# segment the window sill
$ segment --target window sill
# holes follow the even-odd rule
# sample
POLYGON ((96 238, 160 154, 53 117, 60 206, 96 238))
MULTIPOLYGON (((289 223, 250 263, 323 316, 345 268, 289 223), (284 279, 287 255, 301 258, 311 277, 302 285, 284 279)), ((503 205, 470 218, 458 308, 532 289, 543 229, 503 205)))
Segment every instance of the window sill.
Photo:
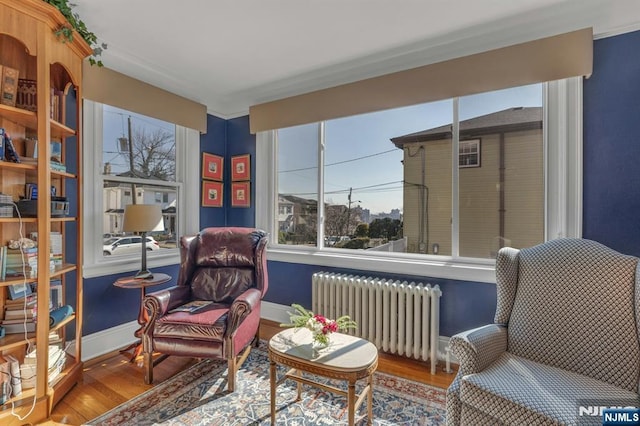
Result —
POLYGON ((358 254, 358 250, 344 251, 346 250, 325 249, 278 246, 270 246, 267 252, 267 260, 302 264, 306 264, 366 271, 449 279, 489 283, 495 283, 495 261, 489 259, 485 260, 475 259, 454 259, 449 257, 439 256, 406 255, 402 256, 379 256, 368 254, 358 254))
MULTIPOLYGON (((104 260, 94 264, 85 264, 83 267, 83 278, 92 278, 130 272, 134 273, 140 269, 141 263, 141 259, 137 257, 133 258, 126 256, 114 256, 114 259, 104 260)), ((171 265, 176 265, 180 263, 180 257, 177 249, 170 252, 156 255, 149 255, 147 258, 147 265, 151 270, 155 267, 159 267, 171 265)))

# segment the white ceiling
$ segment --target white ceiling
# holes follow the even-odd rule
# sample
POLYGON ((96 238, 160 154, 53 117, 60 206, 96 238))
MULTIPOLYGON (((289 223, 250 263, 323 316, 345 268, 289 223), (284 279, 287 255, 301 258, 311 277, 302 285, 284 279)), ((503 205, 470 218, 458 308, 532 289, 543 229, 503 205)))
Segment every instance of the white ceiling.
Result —
POLYGON ((640 29, 640 0, 181 0, 75 0, 77 12, 90 30, 109 46, 101 57, 107 67, 206 105, 209 113, 225 118, 246 114, 250 105, 489 49, 591 26, 597 36, 640 29))

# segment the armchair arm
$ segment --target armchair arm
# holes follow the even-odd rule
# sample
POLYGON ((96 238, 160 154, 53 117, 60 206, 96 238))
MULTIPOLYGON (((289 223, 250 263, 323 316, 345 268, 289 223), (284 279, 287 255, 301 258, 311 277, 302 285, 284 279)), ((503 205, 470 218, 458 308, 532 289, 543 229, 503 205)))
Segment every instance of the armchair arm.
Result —
POLYGON ((175 286, 155 292, 147 294, 144 300, 144 307, 150 312, 150 318, 153 318, 164 315, 170 310, 174 308, 190 301, 190 287, 186 286, 175 286))
POLYGON ((258 288, 250 288, 235 299, 229 309, 228 324, 225 334, 225 337, 232 335, 238 328, 242 322, 254 309, 258 308, 261 301, 262 293, 258 288))
POLYGON ((506 327, 495 324, 491 324, 482 327, 470 330, 457 334, 450 339, 451 350, 459 361, 459 375, 465 375, 479 372, 483 370, 500 357, 507 350, 507 331, 506 327))

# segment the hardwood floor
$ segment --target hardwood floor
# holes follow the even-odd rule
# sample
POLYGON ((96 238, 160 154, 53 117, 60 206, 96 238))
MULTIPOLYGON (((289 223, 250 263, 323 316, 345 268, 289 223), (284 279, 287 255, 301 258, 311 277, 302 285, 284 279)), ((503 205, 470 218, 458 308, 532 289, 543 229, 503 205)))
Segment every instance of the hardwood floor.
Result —
MULTIPOLYGON (((61 425, 80 425, 153 387, 155 385, 144 385, 142 367, 135 363, 129 363, 127 358, 117 352, 86 362, 82 382, 73 388, 54 409, 50 420, 40 424, 48 426, 61 425)), ((429 363, 421 362, 380 352, 378 372, 379 371, 410 379, 445 389, 453 381, 455 373, 447 374, 440 364, 434 377, 429 372, 429 363)), ((170 357, 154 368, 154 384, 158 384, 197 362, 194 358, 170 357)), ((260 338, 266 340, 281 330, 277 323, 263 320, 260 330, 260 338)), ((136 361, 141 362, 142 356, 136 361)))

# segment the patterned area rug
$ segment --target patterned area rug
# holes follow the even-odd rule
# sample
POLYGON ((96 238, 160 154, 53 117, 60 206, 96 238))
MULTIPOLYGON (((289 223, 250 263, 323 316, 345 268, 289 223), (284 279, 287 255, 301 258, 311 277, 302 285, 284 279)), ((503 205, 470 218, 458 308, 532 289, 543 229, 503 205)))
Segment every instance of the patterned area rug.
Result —
MULTIPOLYGON (((131 400, 90 421, 88 425, 221 425, 270 425, 269 363, 264 342, 260 342, 260 348, 253 350, 239 372, 235 393, 226 392, 226 362, 204 360, 131 400)), ((374 376, 374 425, 444 425, 445 408, 445 390, 382 373, 377 372, 374 376)), ((314 425, 334 425, 347 423, 346 398, 307 385, 303 386, 302 400, 296 403, 296 383, 288 379, 277 388, 276 424, 301 426, 314 425)), ((359 424, 366 424, 366 400, 359 408, 357 416, 361 416, 359 424)), ((327 379, 323 382, 345 389, 346 383, 327 379)), ((285 368, 278 369, 278 377, 285 373, 285 368)))

